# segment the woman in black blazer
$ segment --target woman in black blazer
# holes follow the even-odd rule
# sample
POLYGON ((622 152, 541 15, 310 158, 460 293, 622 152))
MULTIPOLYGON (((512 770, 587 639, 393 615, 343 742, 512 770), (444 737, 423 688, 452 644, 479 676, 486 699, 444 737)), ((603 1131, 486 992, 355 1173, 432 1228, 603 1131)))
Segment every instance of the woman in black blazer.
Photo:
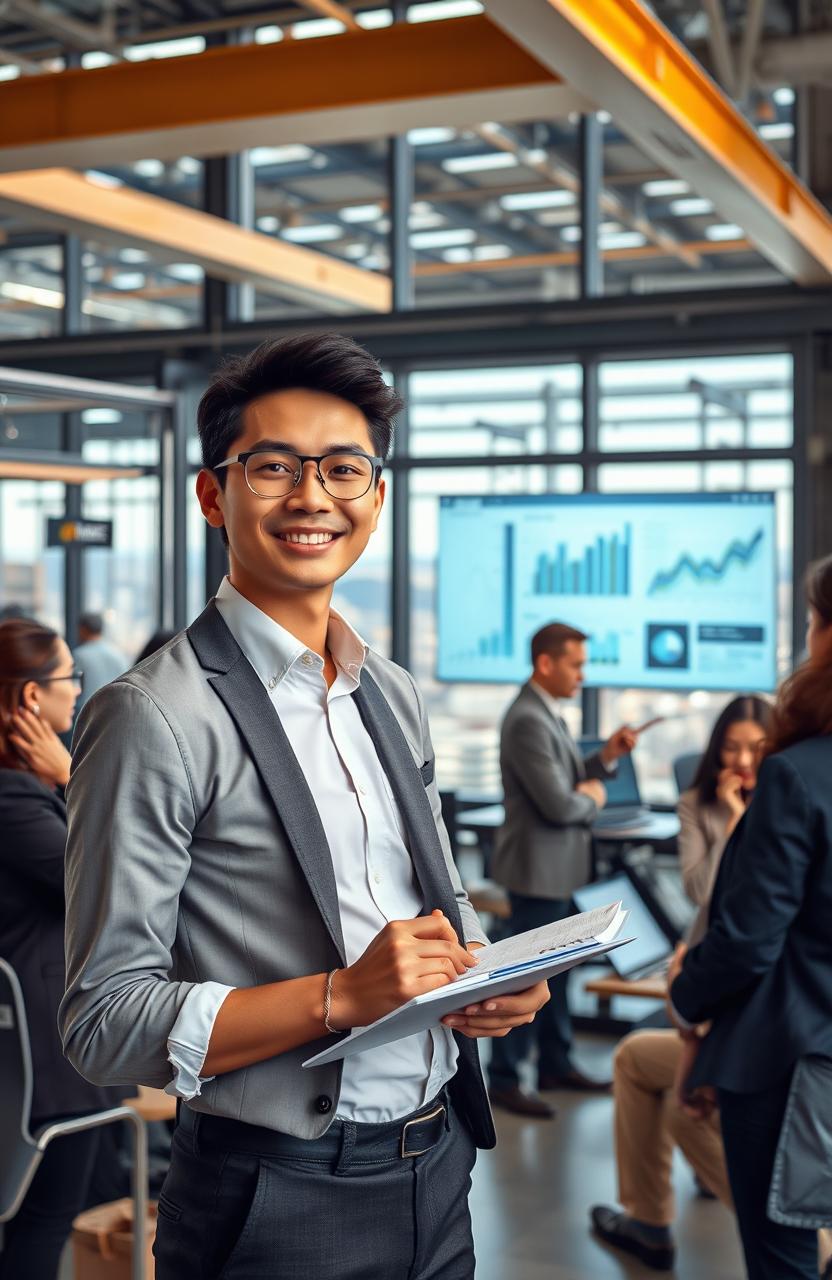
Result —
MULTIPOLYGON (((80 685, 69 648, 56 633, 29 619, 14 619, 0 624, 0 953, 14 968, 23 988, 33 1061, 32 1126, 38 1127, 53 1119, 105 1109, 119 1099, 119 1091, 105 1090, 87 1083, 64 1058, 57 1028, 58 1005, 64 990, 64 864, 66 816, 61 790, 69 778, 70 757, 57 735, 70 729, 80 685)), ((84 1207, 98 1144, 98 1134, 94 1131, 57 1139, 49 1148, 18 1214, 6 1227, 0 1258, 0 1280, 54 1280, 61 1253, 75 1215, 84 1207)))
POLYGON ((816 1231, 773 1222, 766 1213, 774 1161, 795 1066, 809 1054, 832 1059, 832 560, 831 556, 813 567, 806 582, 810 616, 807 660, 782 687, 752 803, 725 851, 714 891, 707 933, 700 945, 689 951, 670 989, 671 1006, 686 1035, 696 1036, 695 1025, 711 1021, 682 1092, 696 1104, 696 1086, 716 1086, 727 1165, 750 1280, 815 1280, 817 1272, 816 1231))

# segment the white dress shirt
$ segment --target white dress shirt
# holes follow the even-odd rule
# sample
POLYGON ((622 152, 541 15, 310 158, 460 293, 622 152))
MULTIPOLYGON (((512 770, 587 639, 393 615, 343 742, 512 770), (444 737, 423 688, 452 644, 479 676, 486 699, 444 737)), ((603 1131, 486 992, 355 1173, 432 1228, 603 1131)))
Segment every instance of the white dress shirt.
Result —
MULTIPOLYGON (((406 830, 376 750, 350 694, 358 687, 367 649, 360 637, 335 610, 330 613, 327 644, 338 671, 329 690, 323 675, 324 660, 236 591, 226 577, 215 598, 222 617, 267 690, 315 800, 332 856, 347 963, 354 963, 388 921, 416 917, 426 910, 408 849, 406 830)), ((431 1099, 454 1076, 457 1050, 451 1031, 441 1027, 345 1058, 337 1116, 358 1122, 381 1123, 409 1113, 431 1099)), ((210 981, 196 986, 185 1001, 168 1040, 169 1056, 176 1075, 168 1090, 186 1099, 197 1096, 206 1078, 199 1078, 216 1015, 231 987, 210 981)))

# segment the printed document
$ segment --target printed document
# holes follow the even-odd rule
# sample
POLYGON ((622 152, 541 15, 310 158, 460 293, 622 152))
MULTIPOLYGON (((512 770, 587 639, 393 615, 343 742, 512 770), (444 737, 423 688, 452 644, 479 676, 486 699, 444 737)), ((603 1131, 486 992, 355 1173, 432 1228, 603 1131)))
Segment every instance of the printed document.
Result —
POLYGON ((438 1024, 443 1016, 471 1004, 524 989, 589 959, 599 957, 633 939, 618 939, 628 914, 619 901, 485 946, 474 953, 477 963, 454 981, 415 998, 366 1027, 353 1029, 350 1034, 303 1063, 304 1067, 319 1066, 410 1035, 438 1024))

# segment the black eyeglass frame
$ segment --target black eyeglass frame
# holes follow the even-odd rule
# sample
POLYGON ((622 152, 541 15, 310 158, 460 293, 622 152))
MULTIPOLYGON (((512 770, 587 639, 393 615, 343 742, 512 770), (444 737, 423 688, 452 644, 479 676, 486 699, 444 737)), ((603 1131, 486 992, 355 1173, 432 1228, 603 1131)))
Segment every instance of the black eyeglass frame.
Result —
POLYGON ((301 481, 305 464, 310 461, 315 463, 318 481, 327 493, 341 501, 353 501, 366 496, 373 484, 378 482, 385 460, 379 456, 369 455, 359 450, 337 450, 321 455, 299 455, 290 450, 283 450, 275 448, 259 448, 253 450, 242 452, 215 465, 210 469, 216 471, 236 463, 243 465, 246 485, 255 496, 270 500, 277 496, 288 496, 301 481), (295 459, 299 463, 292 488, 283 495, 268 495, 258 494, 250 482, 247 471, 248 458, 271 453, 281 454, 295 459), (321 464, 325 459, 334 457, 354 457, 361 458, 372 463, 372 470, 366 489, 361 493, 348 498, 332 493, 327 487, 321 472, 321 464))
POLYGON ((66 676, 56 676, 39 678, 34 676, 28 678, 40 685, 53 682, 67 681, 71 681, 79 685, 79 687, 83 687, 84 675, 83 670, 74 670, 66 676))

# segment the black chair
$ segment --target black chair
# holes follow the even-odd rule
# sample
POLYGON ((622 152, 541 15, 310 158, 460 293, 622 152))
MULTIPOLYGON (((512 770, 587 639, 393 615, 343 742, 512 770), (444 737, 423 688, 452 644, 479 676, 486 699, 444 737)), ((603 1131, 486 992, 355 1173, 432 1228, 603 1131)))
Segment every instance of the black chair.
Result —
POLYGON ((677 789, 680 795, 692 787, 702 756, 701 752, 684 754, 674 759, 672 766, 677 789))
POLYGON ((0 1228, 17 1213, 47 1148, 52 1139, 123 1120, 132 1127, 134 1138, 134 1159, 132 1171, 132 1191, 134 1222, 131 1280, 145 1280, 145 1232, 143 1228, 147 1218, 148 1157, 145 1123, 133 1109, 126 1106, 52 1123, 32 1133, 30 1129, 30 1114, 32 1091, 32 1062, 26 1015, 21 988, 14 969, 0 957, 0 1136, 0 1228))

